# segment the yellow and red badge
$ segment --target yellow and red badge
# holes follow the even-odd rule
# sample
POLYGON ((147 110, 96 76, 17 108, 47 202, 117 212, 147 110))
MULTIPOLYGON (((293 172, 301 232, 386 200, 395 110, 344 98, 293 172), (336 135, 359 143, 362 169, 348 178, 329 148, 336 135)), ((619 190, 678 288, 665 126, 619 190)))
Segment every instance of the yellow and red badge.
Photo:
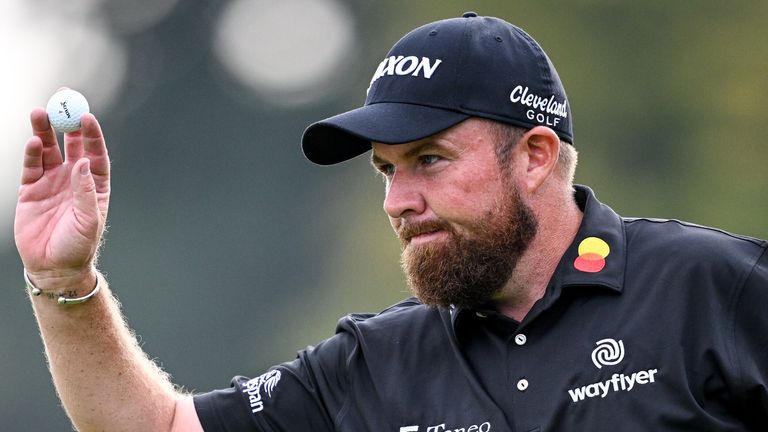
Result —
POLYGON ((574 267, 578 270, 589 273, 595 273, 599 272, 604 268, 606 263, 605 258, 610 254, 610 246, 604 241, 597 237, 587 237, 579 243, 578 251, 579 255, 574 262, 574 267))

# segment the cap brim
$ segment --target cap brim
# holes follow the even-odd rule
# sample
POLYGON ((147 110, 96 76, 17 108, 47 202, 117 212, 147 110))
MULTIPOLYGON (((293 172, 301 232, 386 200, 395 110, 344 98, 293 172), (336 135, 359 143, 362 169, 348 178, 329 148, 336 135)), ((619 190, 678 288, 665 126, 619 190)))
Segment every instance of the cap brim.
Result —
POLYGON ((467 119, 469 115, 453 111, 419 105, 399 103, 376 103, 355 109, 312 124, 304 132, 302 139, 302 147, 304 154, 310 161, 322 165, 335 164, 355 157, 371 149, 371 142, 378 142, 388 144, 399 144, 418 140, 435 134, 467 119))

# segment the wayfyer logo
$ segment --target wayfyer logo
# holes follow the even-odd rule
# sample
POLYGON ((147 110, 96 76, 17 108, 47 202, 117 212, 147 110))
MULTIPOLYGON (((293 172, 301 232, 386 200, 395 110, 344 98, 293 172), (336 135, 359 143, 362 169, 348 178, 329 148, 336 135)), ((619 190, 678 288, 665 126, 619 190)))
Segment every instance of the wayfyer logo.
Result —
POLYGON ((621 362, 624 357, 624 346, 621 340, 617 341, 613 339, 604 339, 596 342, 597 348, 592 353, 592 360, 595 366, 599 369, 604 366, 615 365, 621 362))
MULTIPOLYGON (((658 369, 654 368, 628 374, 620 373, 613 373, 609 379, 585 385, 568 390, 568 394, 574 403, 599 396, 604 399, 609 393, 623 391, 629 392, 641 385, 656 383, 658 369)), ((619 364, 624 360, 625 354, 624 344, 622 340, 607 338, 596 342, 597 347, 591 353, 592 362, 598 369, 619 364)))

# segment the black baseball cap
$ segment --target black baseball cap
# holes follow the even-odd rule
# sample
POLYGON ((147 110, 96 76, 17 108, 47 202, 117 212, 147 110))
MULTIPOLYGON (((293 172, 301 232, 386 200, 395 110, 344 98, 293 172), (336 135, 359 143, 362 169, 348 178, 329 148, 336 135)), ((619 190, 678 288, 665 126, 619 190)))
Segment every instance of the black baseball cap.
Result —
POLYGON ((303 152, 310 161, 323 165, 339 163, 370 150, 372 141, 388 144, 398 144, 422 139, 446 129, 470 117, 482 117, 526 128, 542 125, 550 127, 564 141, 573 143, 571 110, 561 81, 552 63, 537 42, 523 30, 499 18, 478 16, 473 12, 466 12, 463 17, 438 21, 416 28, 398 41, 379 65, 371 81, 364 106, 312 124, 304 132, 302 139, 303 152))

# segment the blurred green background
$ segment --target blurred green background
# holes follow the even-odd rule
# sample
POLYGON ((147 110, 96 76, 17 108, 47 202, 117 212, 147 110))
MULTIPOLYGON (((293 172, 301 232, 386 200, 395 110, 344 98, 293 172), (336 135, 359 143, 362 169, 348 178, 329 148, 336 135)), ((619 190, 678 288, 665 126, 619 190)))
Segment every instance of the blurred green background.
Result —
POLYGON ((272 364, 292 359, 297 350, 331 335, 337 318, 351 312, 377 311, 408 295, 398 264, 399 247, 380 208, 384 190, 364 157, 333 167, 317 167, 303 159, 298 142, 307 124, 361 104, 372 73, 391 45, 405 32, 428 21, 459 16, 466 10, 500 16, 524 28, 541 43, 557 67, 569 95, 580 162, 576 181, 592 186, 599 198, 624 215, 677 218, 763 238, 768 237, 768 144, 768 2, 760 1, 486 1, 234 0, 224 1, 10 0, 0 21, 0 35, 7 44, 0 81, 4 96, 0 116, 4 138, 0 164, 0 280, 4 292, 0 308, 0 431, 71 431, 51 384, 34 319, 23 290, 22 267, 13 243, 12 226, 22 147, 29 133, 27 114, 63 84, 83 91, 103 125, 113 161, 113 191, 107 240, 100 262, 145 350, 172 374, 176 383, 197 392, 227 386, 233 374, 257 375, 272 364))

